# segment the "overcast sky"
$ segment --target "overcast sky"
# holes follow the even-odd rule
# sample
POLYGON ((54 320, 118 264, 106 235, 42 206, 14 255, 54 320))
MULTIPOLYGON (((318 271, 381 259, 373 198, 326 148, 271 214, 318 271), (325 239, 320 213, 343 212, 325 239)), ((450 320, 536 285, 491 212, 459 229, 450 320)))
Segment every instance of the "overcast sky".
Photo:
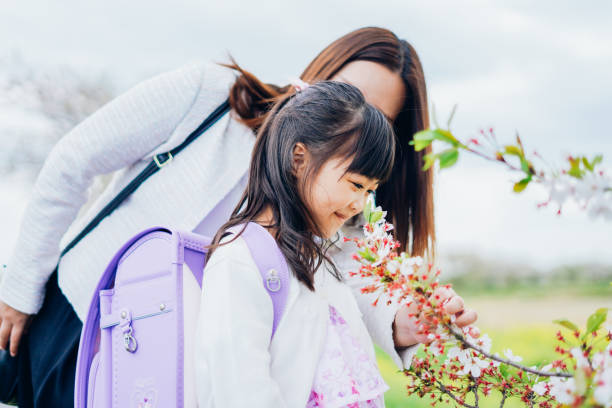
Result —
MULTIPOLYGON (((119 92, 150 76, 198 59, 224 61, 229 52, 245 67, 269 82, 286 83, 288 78, 296 76, 323 47, 341 35, 356 28, 370 25, 388 27, 414 45, 423 61, 431 104, 435 103, 439 118, 445 119, 454 103, 460 105, 451 130, 461 137, 473 136, 482 127, 494 126, 500 139, 510 142, 518 129, 529 150, 536 149, 557 164, 568 153, 587 154, 604 153, 606 167, 612 167, 612 136, 608 130, 612 98, 612 6, 611 2, 531 1, 494 2, 478 1, 298 1, 176 1, 169 2, 130 0, 32 2, 21 0, 3 0, 0 16, 0 56, 16 52, 31 64, 46 67, 68 66, 86 76, 106 76, 119 92)), ((524 196, 511 193, 513 175, 495 165, 463 155, 455 168, 438 174, 436 210, 440 251, 470 251, 488 257, 523 258, 538 266, 547 267, 570 262, 612 262, 612 223, 590 220, 578 210, 570 208, 558 218, 551 209, 536 210, 536 204, 546 198, 544 192, 530 186, 524 196)), ((30 187, 12 182, 1 187, 17 197, 0 205, 10 232, 17 232, 19 216, 30 187)), ((4 257, 10 243, 0 249, 4 257)))

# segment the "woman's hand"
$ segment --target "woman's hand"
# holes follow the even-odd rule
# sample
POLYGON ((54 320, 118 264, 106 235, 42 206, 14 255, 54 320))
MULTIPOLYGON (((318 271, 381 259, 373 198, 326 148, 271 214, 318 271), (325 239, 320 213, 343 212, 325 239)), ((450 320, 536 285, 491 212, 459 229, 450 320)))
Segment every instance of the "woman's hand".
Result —
POLYGON ((31 315, 26 314, 19 311, 0 301, 0 349, 5 350, 8 344, 10 344, 10 355, 14 357, 17 355, 18 347, 23 334, 27 328, 31 315))
MULTIPOLYGON (((418 334, 420 326, 415 323, 419 316, 417 316, 417 307, 414 303, 409 306, 405 306, 399 309, 396 314, 393 326, 393 338, 396 348, 408 347, 418 343, 423 343, 427 344, 431 342, 425 334, 418 334)), ((432 297, 439 296, 438 302, 440 301, 445 302, 445 311, 449 314, 456 316, 455 324, 460 327, 464 327, 474 323, 477 319, 477 313, 472 310, 464 308, 464 300, 453 291, 455 290, 444 288, 439 288, 434 293, 432 297)), ((474 337, 478 336, 477 328, 471 332, 474 337)))

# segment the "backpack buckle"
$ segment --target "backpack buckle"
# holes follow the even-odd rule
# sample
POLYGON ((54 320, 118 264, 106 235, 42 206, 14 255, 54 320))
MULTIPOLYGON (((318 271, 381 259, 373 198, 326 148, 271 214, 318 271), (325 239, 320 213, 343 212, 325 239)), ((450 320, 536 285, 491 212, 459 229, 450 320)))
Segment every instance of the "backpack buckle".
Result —
POLYGON ((138 345, 137 341, 133 335, 132 320, 131 312, 127 309, 122 309, 120 312, 120 318, 119 327, 122 329, 125 349, 129 352, 132 353, 136 352, 138 345))
POLYGON ((170 163, 173 159, 173 155, 169 152, 155 155, 153 159, 159 169, 166 165, 170 163))
POLYGON ((133 330, 131 326, 129 326, 129 330, 124 333, 124 343, 126 351, 133 353, 137 350, 138 346, 138 344, 136 340, 133 336, 132 334, 133 330))
POLYGON ((278 272, 274 269, 272 269, 268 271, 268 272, 266 280, 266 285, 267 289, 271 292, 278 292, 281 288, 281 281, 279 277, 278 276, 278 272))

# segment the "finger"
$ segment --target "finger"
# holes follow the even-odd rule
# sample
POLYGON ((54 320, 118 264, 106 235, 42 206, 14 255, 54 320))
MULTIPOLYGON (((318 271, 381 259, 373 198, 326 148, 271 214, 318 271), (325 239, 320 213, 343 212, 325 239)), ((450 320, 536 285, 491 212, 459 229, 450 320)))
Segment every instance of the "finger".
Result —
POLYGON ((456 295, 455 291, 451 288, 441 287, 434 291, 432 297, 438 301, 439 301, 443 302, 452 297, 456 295))
POLYGON ((444 307, 445 312, 452 315, 455 314, 462 312, 464 309, 464 303, 463 299, 459 296, 454 296, 450 298, 449 298, 444 307))
POLYGON ((460 327, 464 327, 474 323, 477 319, 477 314, 474 310, 468 309, 467 309, 455 320, 455 324, 460 327))
POLYGON ((25 325, 25 321, 23 323, 15 325, 12 328, 10 339, 10 353, 13 358, 17 355, 18 349, 25 325))
POLYGON ((480 337, 480 330, 475 326, 470 326, 468 329, 468 333, 469 333, 471 337, 476 338, 480 337))
POLYGON ((5 319, 0 326, 0 349, 5 350, 6 350, 7 346, 7 344, 11 330, 11 323, 9 322, 5 319))

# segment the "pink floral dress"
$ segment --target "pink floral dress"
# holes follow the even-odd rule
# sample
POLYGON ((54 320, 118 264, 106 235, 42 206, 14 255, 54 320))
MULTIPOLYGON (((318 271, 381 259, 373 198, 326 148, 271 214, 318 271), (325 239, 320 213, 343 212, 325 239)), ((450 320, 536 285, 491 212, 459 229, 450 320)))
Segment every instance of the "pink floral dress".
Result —
POLYGON ((326 342, 315 376, 312 390, 306 408, 318 407, 331 408, 359 408, 363 407, 378 408, 384 407, 383 393, 389 388, 380 375, 376 361, 372 360, 359 341, 351 335, 350 330, 346 322, 334 307, 330 305, 329 310, 330 317, 326 342))

